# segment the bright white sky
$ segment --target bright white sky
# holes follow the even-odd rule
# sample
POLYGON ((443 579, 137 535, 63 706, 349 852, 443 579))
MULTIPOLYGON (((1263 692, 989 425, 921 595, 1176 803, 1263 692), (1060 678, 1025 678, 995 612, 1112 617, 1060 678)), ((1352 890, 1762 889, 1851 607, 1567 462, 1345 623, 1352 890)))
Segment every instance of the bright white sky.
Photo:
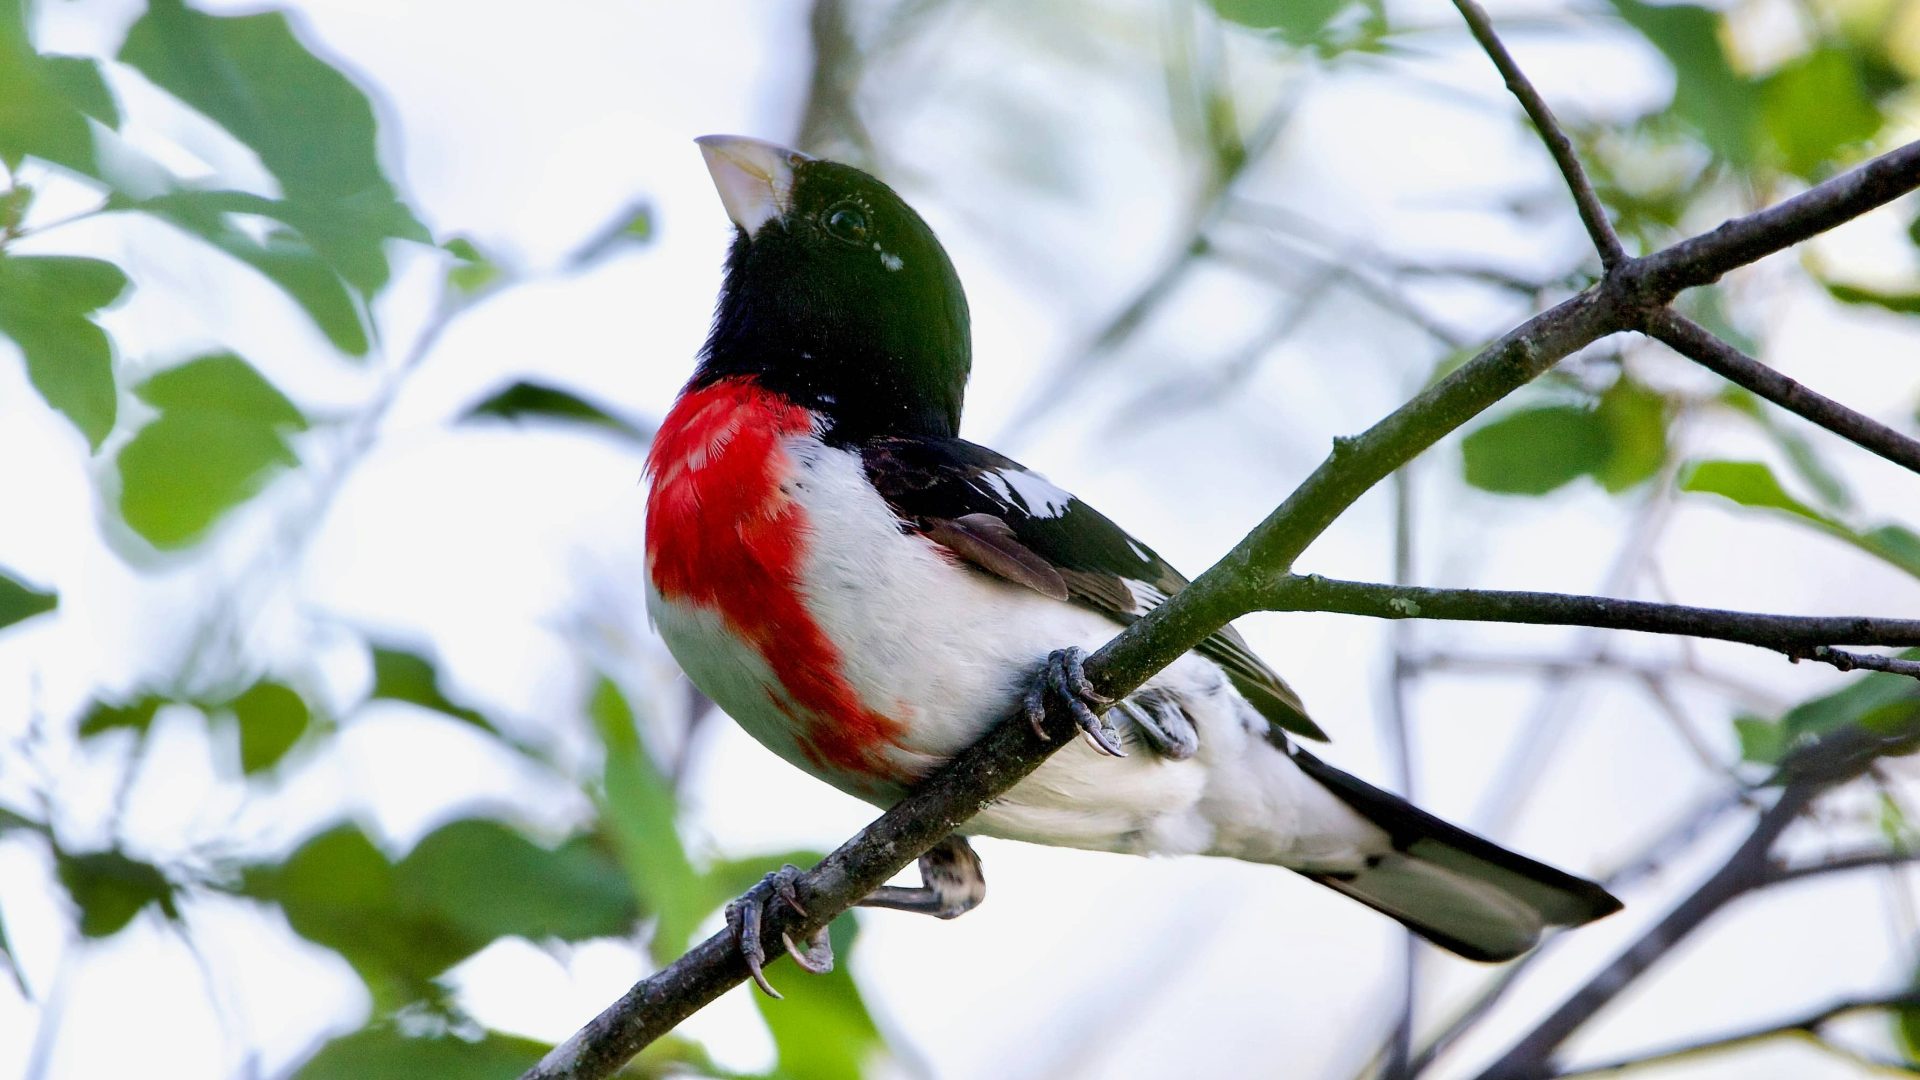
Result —
MULTIPOLYGON (((713 131, 790 138, 806 76, 805 4, 780 2, 521 4, 320 0, 295 5, 314 40, 383 97, 390 162, 436 235, 467 234, 533 279, 456 322, 400 396, 379 442, 332 506, 295 588, 257 602, 254 646, 266 657, 311 650, 345 701, 366 678, 350 640, 311 644, 309 615, 321 611, 433 641, 459 690, 538 732, 572 721, 579 687, 563 634, 591 624, 634 674, 666 670, 640 609, 639 457, 600 438, 443 425, 497 382, 532 374, 657 419, 703 335, 729 230, 690 139, 713 131), (654 205, 657 242, 573 276, 554 267, 638 196, 654 205)), ((1011 436, 1009 418, 1181 236, 1191 178, 1177 171, 1154 50, 1165 6, 1120 1, 1035 12, 1022 5, 958 5, 875 74, 870 119, 895 183, 943 235, 970 290, 978 357, 966 432, 1014 451, 1195 572, 1223 552, 1345 435, 1380 417, 1422 378, 1435 352, 1422 337, 1339 291, 1228 400, 1143 430, 1112 425, 1114 411, 1180 368, 1228 354, 1269 317, 1271 298, 1226 272, 1202 274, 1093 388, 1011 436)), ((904 1058, 900 1074, 941 1077, 1351 1076, 1383 1031, 1398 937, 1384 919, 1278 870, 1199 859, 1149 861, 985 841, 991 902, 955 923, 868 913, 857 973, 904 1058)), ((1235 53, 1250 117, 1283 92, 1301 96, 1260 187, 1329 228, 1407 258, 1460 254, 1518 268, 1559 267, 1584 243, 1569 212, 1524 229, 1489 209, 1509 195, 1558 199, 1551 172, 1481 58, 1449 37, 1435 51, 1340 75, 1273 68, 1251 44, 1235 53)), ((68 980, 50 1077, 249 1075, 234 1046, 260 1047, 260 1076, 365 1020, 367 999, 346 966, 243 904, 199 903, 191 914, 211 975, 153 918, 63 965, 63 918, 47 901, 44 860, 16 841, 0 844, 0 910, 30 985, 68 980)), ((62 613, 0 637, 0 696, 64 718, 99 684, 124 688, 174 655, 187 619, 273 531, 267 514, 222 532, 211 561, 135 575, 112 551, 93 490, 107 471, 0 357, 0 566, 62 589, 62 613)), ((161 729, 147 783, 133 793, 130 842, 163 852, 237 828, 263 845, 288 844, 343 810, 366 817, 401 851, 460 804, 505 803, 560 828, 585 811, 453 727, 396 708, 368 712, 333 758, 300 762, 284 798, 242 806, 190 731, 161 729)), ((1602 1055, 1787 1013, 1903 980, 1913 957, 1891 943, 1885 882, 1859 874, 1729 911, 1591 1032, 1602 1055)), ((237 348, 312 409, 366 401, 377 379, 336 359, 276 292, 159 234, 100 222, 48 235, 44 249, 109 253, 140 288, 109 320, 130 371, 166 364, 214 340, 237 348)), ((1565 738, 1523 813, 1493 826, 1501 840, 1576 872, 1604 872, 1710 785, 1644 696, 1593 681, 1564 703, 1565 738)), ((1421 579, 1434 583, 1598 590, 1621 535, 1621 505, 1585 487, 1543 504, 1464 492, 1450 443, 1419 472, 1421 579)), ((1790 528, 1687 503, 1660 546, 1661 575, 1679 600, 1778 611, 1892 613, 1920 609, 1920 586, 1790 528)), ((703 734, 688 826, 697 850, 737 853, 840 842, 872 812, 780 763, 725 722, 703 734)), ((1391 775, 1375 744, 1386 636, 1376 623, 1332 616, 1266 616, 1245 625, 1337 738, 1331 759, 1375 780, 1391 775)), ((1770 362, 1889 421, 1916 400, 1910 328, 1798 295, 1769 301, 1770 362)), ((607 942, 560 954, 503 942, 457 972, 480 1020, 544 1038, 561 1038, 642 973, 635 951, 607 942)), ((1414 697, 1421 802, 1466 821, 1536 700, 1528 679, 1432 679, 1414 697)), ((1513 42, 1548 97, 1567 115, 1623 116, 1667 94, 1664 66, 1625 36, 1597 32, 1513 42)), ((1628 895, 1629 912, 1581 934, 1526 982, 1492 1031, 1510 1034, 1654 917, 1706 864, 1697 860, 1628 895)), ((1374 579, 1389 573, 1388 505, 1366 499, 1309 553, 1304 569, 1374 579)), ((727 1065, 761 1067, 772 1049, 743 990, 687 1024, 727 1065)), ((111 53, 135 4, 43 4, 43 45, 111 53)), ((1796 1044, 1659 1072, 1686 1077, 1838 1077, 1852 1072, 1796 1044)), ((1838 677, 1745 649, 1701 646, 1702 658, 1796 701, 1838 677)), ((396 353, 412 338, 437 265, 401 250, 402 279, 382 317, 396 353)), ((1870 507, 1917 507, 1912 477, 1839 445, 1832 450, 1870 507)), ((1476 291, 1426 290, 1420 298, 1463 334, 1502 330, 1516 314, 1476 291)), ((1884 214, 1834 238, 1835 259, 1899 268, 1898 219, 1884 214)), ((0 1077, 24 1069, 37 1016, 0 980, 0 1077)), ((1422 635, 1503 652, 1549 652, 1577 635, 1499 628, 1422 635)), ((1488 973, 1434 954, 1426 968, 1429 1022, 1488 973)), ((224 173, 260 174, 210 130, 179 122, 168 134, 224 173)), ((1730 757, 1729 705, 1689 690, 1685 699, 1710 745, 1730 757)), ((104 808, 113 772, 61 770, 61 801, 104 808)), ((1701 427, 1691 449, 1735 457, 1766 452, 1741 431, 1701 427)), ((1686 366, 1649 352, 1633 361, 1655 383, 1710 386, 1686 366)), ((104 809, 61 823, 78 847, 103 842, 104 809)), ((263 501, 292 519, 312 496, 283 484, 263 501)), ((1778 30, 1768 1, 1753 5, 1757 54, 1778 30)), ((115 79, 131 113, 152 106, 125 71, 115 79)), ((1781 273, 1760 269, 1734 290, 1763 297, 1781 273)), ((1622 651, 1672 657, 1671 643, 1632 640, 1622 651)), ((20 736, 29 716, 0 714, 0 739, 20 736)), ((1438 24, 1451 9, 1428 2, 1409 14, 1438 24)), ((1469 1045, 1456 1073, 1499 1039, 1469 1045)))

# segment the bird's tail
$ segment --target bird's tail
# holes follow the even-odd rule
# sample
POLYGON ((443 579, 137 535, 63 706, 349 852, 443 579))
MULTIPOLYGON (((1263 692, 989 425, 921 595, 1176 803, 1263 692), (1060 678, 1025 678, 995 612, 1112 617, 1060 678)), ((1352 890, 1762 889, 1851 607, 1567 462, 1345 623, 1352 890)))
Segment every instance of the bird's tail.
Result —
POLYGON ((1547 926, 1575 927, 1617 911, 1623 905, 1601 886, 1517 854, 1440 819, 1393 795, 1332 767, 1295 746, 1289 751, 1301 770, 1391 837, 1392 851, 1373 858, 1364 869, 1350 873, 1307 872, 1308 876, 1397 920, 1418 935, 1465 958, 1483 961, 1505 961, 1531 949, 1547 926))

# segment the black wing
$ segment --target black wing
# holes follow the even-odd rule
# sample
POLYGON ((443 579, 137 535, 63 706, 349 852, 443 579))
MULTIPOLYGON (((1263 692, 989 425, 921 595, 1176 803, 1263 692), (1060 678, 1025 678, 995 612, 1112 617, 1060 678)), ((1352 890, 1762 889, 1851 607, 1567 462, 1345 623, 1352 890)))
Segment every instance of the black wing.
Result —
MULTIPOLYGON (((868 478, 899 517, 904 528, 929 538, 982 570, 1056 598, 1070 600, 1126 625, 1166 600, 1189 582, 1163 559, 1092 507, 1003 455, 960 439, 915 436, 878 438, 859 446, 868 478)), ((1273 724, 1304 737, 1326 740, 1292 689, 1256 656, 1231 625, 1211 636, 1197 649, 1224 668, 1238 690, 1273 724)))

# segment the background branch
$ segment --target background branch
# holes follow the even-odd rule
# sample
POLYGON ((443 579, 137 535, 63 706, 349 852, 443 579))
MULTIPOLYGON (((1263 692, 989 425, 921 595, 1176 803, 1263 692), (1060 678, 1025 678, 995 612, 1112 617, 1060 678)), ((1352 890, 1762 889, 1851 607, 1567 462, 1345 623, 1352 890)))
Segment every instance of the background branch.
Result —
POLYGON ((1626 252, 1567 136, 1542 98, 1495 33, 1490 17, 1475 0, 1453 0, 1473 35, 1499 71, 1512 94, 1517 98, 1538 132, 1567 184, 1581 219, 1601 258, 1603 266, 1609 271, 1627 260, 1626 252))
POLYGON ((1873 1010, 1890 1010, 1920 1007, 1920 991, 1909 990, 1875 997, 1847 999, 1802 1016, 1763 1024, 1740 1031, 1704 1039, 1631 1057, 1560 1071, 1554 1074, 1559 1078, 1604 1074, 1726 1050, 1769 1039, 1790 1035, 1822 1036, 1821 1028, 1833 1020, 1852 1013, 1873 1010))
POLYGON ((1768 882, 1768 857, 1775 841, 1802 813, 1822 787, 1817 781, 1798 781, 1784 788, 1775 803, 1764 811, 1747 838, 1712 875, 1609 964, 1598 972, 1508 1051, 1480 1074, 1478 1080, 1538 1080, 1551 1074, 1551 1055, 1567 1038, 1673 948, 1734 899, 1768 882))
POLYGON ((1911 664, 1884 657, 1843 653, 1826 647, 1827 643, 1903 646, 1920 645, 1920 620, 1847 616, 1800 616, 1765 614, 1633 600, 1543 592, 1427 588, 1329 579, 1320 576, 1285 574, 1259 588, 1260 601, 1268 610, 1325 611, 1392 619, 1413 618, 1468 621, 1586 626, 1736 641, 1832 663, 1852 662, 1865 668, 1875 662, 1911 664))

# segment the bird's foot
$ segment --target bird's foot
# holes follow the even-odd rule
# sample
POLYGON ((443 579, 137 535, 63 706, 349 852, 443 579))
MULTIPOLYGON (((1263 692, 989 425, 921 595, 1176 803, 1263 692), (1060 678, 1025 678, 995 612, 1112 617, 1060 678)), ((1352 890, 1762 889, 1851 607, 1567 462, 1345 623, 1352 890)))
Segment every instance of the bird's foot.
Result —
POLYGON ((882 885, 858 903, 865 906, 915 912, 951 920, 976 907, 984 898, 986 888, 980 860, 964 836, 954 834, 938 843, 918 860, 922 884, 916 887, 882 885))
POLYGON ((1102 752, 1117 757, 1127 757, 1116 729, 1094 710, 1112 705, 1112 700, 1096 690, 1085 675, 1083 666, 1086 654, 1078 646, 1054 650, 1048 657, 1024 699, 1024 713, 1038 736, 1047 738, 1044 728, 1047 698, 1049 693, 1067 706, 1079 726, 1094 746, 1102 752))
MULTIPOLYGON (((803 872, 789 863, 770 873, 744 895, 728 904, 725 910, 725 918, 754 982, 765 993, 776 1000, 782 997, 764 976, 763 968, 767 958, 762 945, 763 926, 770 908, 776 902, 783 903, 804 918, 808 913, 799 900, 795 884, 803 872)), ((788 953, 800 968, 814 974, 824 974, 832 970, 834 958, 826 928, 822 927, 813 934, 802 950, 784 930, 780 936, 788 953)))

